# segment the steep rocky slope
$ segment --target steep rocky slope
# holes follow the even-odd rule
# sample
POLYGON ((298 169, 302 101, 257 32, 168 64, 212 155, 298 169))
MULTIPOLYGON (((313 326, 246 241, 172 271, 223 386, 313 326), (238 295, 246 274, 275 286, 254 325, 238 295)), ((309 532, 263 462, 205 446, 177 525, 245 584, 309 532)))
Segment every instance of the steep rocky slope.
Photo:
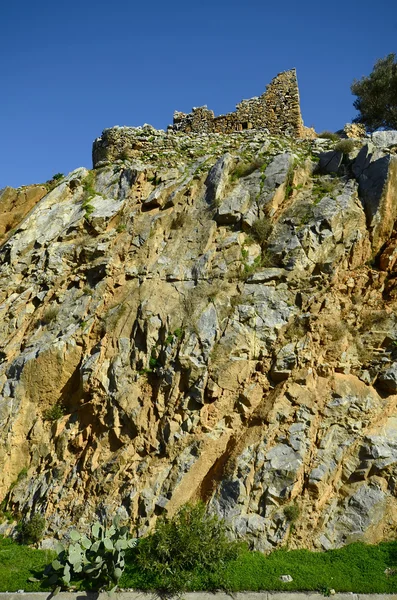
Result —
MULTIPOLYGON (((62 536, 72 525, 84 528, 97 514, 120 514, 144 534, 162 512, 174 513, 185 501, 203 497, 211 510, 226 518, 235 536, 248 538, 253 547, 265 550, 287 543, 292 547, 332 548, 356 539, 376 541, 393 535, 397 520, 397 343, 395 265, 397 258, 397 170, 396 141, 390 133, 356 141, 345 155, 328 140, 301 141, 249 131, 228 135, 188 135, 160 132, 147 127, 107 129, 94 145, 94 170, 76 169, 35 204, 0 249, 1 343, 0 386, 0 499, 3 510, 28 517, 38 511, 47 517, 47 537, 62 536)), ((4 520, 0 532, 13 528, 4 520)))

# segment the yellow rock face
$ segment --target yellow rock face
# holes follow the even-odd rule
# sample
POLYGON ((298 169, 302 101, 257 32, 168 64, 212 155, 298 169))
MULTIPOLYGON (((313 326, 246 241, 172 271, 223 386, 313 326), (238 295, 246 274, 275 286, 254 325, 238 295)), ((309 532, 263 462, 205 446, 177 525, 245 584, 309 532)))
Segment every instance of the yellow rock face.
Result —
POLYGON ((252 130, 226 135, 186 135, 161 132, 148 128, 107 130, 95 144, 96 170, 76 169, 41 199, 44 187, 2 192, 4 206, 18 225, 0 248, 0 499, 7 511, 29 515, 38 511, 46 515, 48 536, 62 536, 70 525, 87 528, 97 509, 112 517, 117 512, 144 535, 162 513, 174 514, 183 503, 203 498, 211 511, 225 518, 235 536, 264 551, 288 543, 289 547, 332 548, 354 540, 377 541, 391 536, 396 522, 397 449, 396 445, 397 387, 395 259, 396 175, 393 154, 364 140, 338 164, 338 175, 320 173, 318 158, 335 159, 334 142, 327 140, 294 140, 252 130), (363 184, 362 173, 380 158, 386 185, 380 190, 363 184), (291 528, 291 514, 298 515, 291 528), (19 200, 25 212, 19 216, 19 200))

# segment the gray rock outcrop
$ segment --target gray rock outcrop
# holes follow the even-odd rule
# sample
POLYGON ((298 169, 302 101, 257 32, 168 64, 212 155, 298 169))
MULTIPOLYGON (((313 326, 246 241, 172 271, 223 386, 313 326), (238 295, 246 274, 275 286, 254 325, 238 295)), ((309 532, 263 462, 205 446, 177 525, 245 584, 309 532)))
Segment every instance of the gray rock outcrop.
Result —
MULTIPOLYGON (((393 275, 396 240, 393 228, 397 217, 395 155, 364 138, 356 155, 343 162, 339 176, 317 172, 319 151, 335 152, 333 143, 270 136, 264 131, 200 135, 167 134, 149 127, 109 129, 94 146, 95 170, 76 169, 34 202, 7 235, 0 249, 0 459, 0 501, 7 512, 29 516, 40 511, 47 519, 46 545, 52 537, 63 537, 71 525, 86 529, 95 513, 109 516, 118 512, 144 535, 163 512, 173 515, 184 502, 205 499, 209 510, 225 518, 234 537, 247 539, 252 547, 266 551, 289 542, 289 547, 334 548, 356 539, 373 542, 393 536, 397 522, 397 427, 395 363, 397 280, 393 275), (380 270, 368 264, 375 257, 380 270), (297 517, 291 527, 291 506, 297 517)), ((13 527, 4 520, 0 533, 13 527)))

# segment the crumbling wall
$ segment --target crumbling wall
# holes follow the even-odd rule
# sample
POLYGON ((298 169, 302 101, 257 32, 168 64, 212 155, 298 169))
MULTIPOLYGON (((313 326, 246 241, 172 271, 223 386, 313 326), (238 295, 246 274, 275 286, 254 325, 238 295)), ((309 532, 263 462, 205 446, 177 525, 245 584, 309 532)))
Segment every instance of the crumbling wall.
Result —
POLYGON ((271 134, 288 134, 300 137, 305 136, 305 130, 301 116, 298 84, 295 69, 279 73, 267 87, 265 92, 261 96, 242 101, 236 107, 235 112, 215 117, 213 111, 209 110, 206 106, 193 108, 192 112, 188 114, 176 111, 174 115, 174 121, 170 129, 187 133, 230 133, 247 129, 268 129, 271 134))
POLYGON ((300 105, 299 91, 295 69, 280 74, 269 84, 263 97, 265 105, 265 118, 267 127, 271 133, 288 133, 299 136, 303 135, 303 121, 301 116, 300 105))

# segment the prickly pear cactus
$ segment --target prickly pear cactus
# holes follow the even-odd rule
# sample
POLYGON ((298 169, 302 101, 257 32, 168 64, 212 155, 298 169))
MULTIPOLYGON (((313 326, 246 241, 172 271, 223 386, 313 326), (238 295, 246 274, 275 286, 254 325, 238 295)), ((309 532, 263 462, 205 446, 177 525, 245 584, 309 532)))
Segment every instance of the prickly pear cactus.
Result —
POLYGON ((56 549, 58 554, 57 558, 51 563, 46 573, 49 583, 55 585, 57 589, 68 588, 72 581, 88 581, 93 586, 99 589, 105 588, 114 590, 117 586, 125 566, 125 550, 136 546, 137 540, 129 537, 128 527, 119 527, 118 521, 114 520, 111 526, 107 527, 98 522, 92 525, 90 537, 75 530, 70 531, 71 543, 66 547, 59 543, 56 549))

